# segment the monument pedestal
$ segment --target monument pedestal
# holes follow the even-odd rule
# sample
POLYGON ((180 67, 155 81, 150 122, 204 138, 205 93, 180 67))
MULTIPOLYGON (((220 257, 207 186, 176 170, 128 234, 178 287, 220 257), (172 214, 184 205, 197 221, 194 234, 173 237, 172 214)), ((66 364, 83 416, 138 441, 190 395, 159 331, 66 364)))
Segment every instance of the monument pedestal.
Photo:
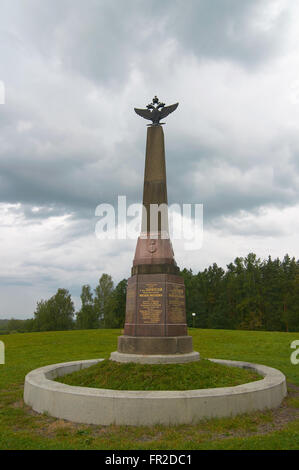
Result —
POLYGON ((159 337, 140 337, 123 335, 118 337, 118 352, 125 354, 139 354, 154 355, 165 354, 169 355, 178 354, 187 354, 193 352, 192 343, 192 337, 188 336, 159 337))
POLYGON ((126 318, 124 330, 124 335, 118 337, 118 347, 117 352, 111 354, 110 359, 119 362, 160 363, 191 362, 199 359, 199 353, 193 352, 192 337, 187 335, 185 304, 185 290, 183 278, 179 275, 155 273, 151 274, 137 274, 128 279, 126 311, 126 318))
POLYGON ((193 351, 192 337, 187 334, 185 303, 185 291, 184 280, 180 275, 164 273, 151 273, 149 274, 137 274, 128 279, 126 310, 126 318, 124 330, 124 335, 118 337, 118 347, 117 352, 112 353, 110 359, 119 362, 162 363, 189 362, 199 360, 199 353, 193 351))

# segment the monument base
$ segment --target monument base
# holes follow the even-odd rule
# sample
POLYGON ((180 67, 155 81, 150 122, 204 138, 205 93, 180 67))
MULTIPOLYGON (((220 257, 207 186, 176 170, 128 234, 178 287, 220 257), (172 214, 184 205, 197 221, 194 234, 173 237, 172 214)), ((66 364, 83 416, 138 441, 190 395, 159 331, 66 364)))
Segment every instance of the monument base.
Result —
POLYGON ((122 335, 118 337, 118 352, 124 354, 157 355, 164 354, 168 355, 179 354, 187 354, 193 352, 192 337, 190 336, 171 336, 155 337, 133 336, 122 335))
POLYGON ((121 363, 131 363, 129 362, 144 364, 162 364, 181 363, 185 363, 192 362, 200 360, 200 353, 193 351, 191 353, 181 354, 156 354, 152 355, 132 354, 118 353, 120 352, 116 351, 111 353, 110 360, 121 363))

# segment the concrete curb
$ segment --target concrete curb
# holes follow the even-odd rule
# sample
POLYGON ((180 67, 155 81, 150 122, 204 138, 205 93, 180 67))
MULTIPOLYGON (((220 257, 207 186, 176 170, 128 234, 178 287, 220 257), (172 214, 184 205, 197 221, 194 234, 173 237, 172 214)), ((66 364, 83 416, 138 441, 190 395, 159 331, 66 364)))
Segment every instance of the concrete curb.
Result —
POLYGON ((121 363, 127 363, 131 362, 143 364, 160 364, 183 363, 192 362, 200 360, 200 354, 194 351, 190 353, 181 354, 155 355, 128 354, 116 351, 111 353, 110 360, 121 363))
POLYGON ((153 425, 157 424, 174 425, 195 423, 204 418, 224 417, 278 407, 287 393, 285 376, 276 369, 261 365, 244 362, 215 359, 210 360, 224 365, 251 369, 265 377, 261 380, 233 387, 180 391, 123 391, 72 386, 52 381, 56 378, 93 365, 104 359, 77 361, 46 366, 32 371, 25 376, 24 399, 25 403, 33 408, 38 413, 47 413, 54 417, 78 423, 105 425, 153 425))

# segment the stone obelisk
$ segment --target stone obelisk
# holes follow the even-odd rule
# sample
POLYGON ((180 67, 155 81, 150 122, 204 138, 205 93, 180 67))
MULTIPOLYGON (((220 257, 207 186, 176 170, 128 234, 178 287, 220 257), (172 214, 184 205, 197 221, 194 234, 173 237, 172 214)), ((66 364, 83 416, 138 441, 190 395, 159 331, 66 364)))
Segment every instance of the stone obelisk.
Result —
POLYGON ((167 189, 164 138, 163 128, 159 121, 177 108, 178 104, 166 106, 155 97, 147 109, 135 109, 136 113, 147 119, 152 120, 153 124, 148 126, 147 133, 143 199, 143 211, 141 233, 138 239, 131 275, 128 281, 124 334, 118 338, 118 351, 111 354, 111 359, 120 362, 187 362, 199 359, 199 354, 193 351, 192 338, 187 333, 184 280, 175 261, 168 228, 167 189))

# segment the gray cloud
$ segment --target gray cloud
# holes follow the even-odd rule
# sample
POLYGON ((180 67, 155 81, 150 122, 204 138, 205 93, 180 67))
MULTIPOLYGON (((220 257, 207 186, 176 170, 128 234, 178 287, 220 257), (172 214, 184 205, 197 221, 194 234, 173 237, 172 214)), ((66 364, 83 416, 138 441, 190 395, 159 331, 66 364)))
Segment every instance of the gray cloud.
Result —
MULTIPOLYGON (((2 251, 3 263, 0 285, 34 285, 26 305, 32 305, 38 296, 46 296, 62 284, 71 289, 78 298, 79 286, 86 282, 95 283, 102 272, 109 271, 118 279, 128 274, 134 250, 134 242, 98 243, 94 236, 96 205, 105 202, 116 204, 118 195, 126 195, 128 202, 141 202, 146 130, 145 123, 134 115, 133 107, 146 105, 156 92, 167 104, 179 100, 181 105, 165 126, 169 203, 203 203, 206 226, 212 240, 222 223, 229 244, 229 237, 259 234, 264 236, 287 237, 270 216, 265 226, 261 221, 261 207, 274 211, 294 207, 299 200, 298 154, 298 103, 289 100, 292 83, 297 77, 298 64, 296 47, 292 34, 297 30, 295 6, 287 0, 187 0, 133 0, 129 3, 109 0, 29 0, 25 2, 4 0, 1 13, 0 53, 3 65, 0 78, 6 84, 6 104, 0 107, 0 203, 20 205, 10 207, 3 212, 1 222, 5 235, 2 251), (242 211, 252 215, 253 219, 241 218, 242 211), (27 235, 23 239, 17 228, 27 235)), ((186 262, 198 266, 203 262, 213 262, 214 251, 210 247, 205 255, 186 258, 186 262)), ((8 295, 0 312, 8 306, 8 295)))
MULTIPOLYGON (((101 201, 113 202, 116 191, 127 194, 130 201, 139 200, 143 160, 144 134, 128 143, 125 136, 120 136, 112 147, 104 144, 95 135, 97 117, 99 129, 106 118, 111 123, 108 133, 113 133, 113 114, 117 112, 117 99, 112 100, 110 110, 108 97, 94 113, 82 97, 73 95, 80 90, 79 76, 100 82, 108 80, 106 92, 110 93, 110 80, 125 83, 132 64, 143 68, 142 72, 146 78, 154 64, 159 48, 169 38, 175 38, 179 47, 165 67, 172 66, 175 57, 179 68, 183 53, 193 52, 200 58, 219 59, 228 58, 249 64, 276 51, 285 34, 285 23, 291 11, 283 8, 265 31, 254 29, 254 20, 259 17, 259 11, 271 6, 271 2, 251 1, 184 2, 133 1, 130 9, 124 2, 93 1, 85 2, 63 0, 47 2, 31 0, 25 5, 5 2, 7 17, 12 23, 11 30, 6 31, 6 46, 16 58, 12 71, 19 67, 30 90, 24 90, 17 81, 14 91, 18 94, 5 108, 0 117, 5 145, 1 151, 0 173, 1 177, 0 198, 4 201, 57 205, 73 210, 91 211, 101 201), (27 75, 29 71, 42 77, 47 73, 48 66, 51 72, 44 87, 39 80, 36 91, 27 75), (32 48, 38 56, 29 69, 25 68, 23 53, 30 55, 32 48), (68 122, 71 113, 61 108, 72 105, 77 119, 73 129, 68 122), (60 62, 57 77, 51 67, 52 60, 60 62), (30 100, 20 96, 29 91, 30 100), (53 106, 55 96, 62 102, 53 106), (38 53, 42 54, 44 62, 40 63, 38 53), (69 70, 78 75, 68 75, 69 70)), ((211 197, 200 188, 192 188, 184 183, 185 175, 194 172, 203 158, 212 162, 217 158, 226 161, 229 156, 222 153, 226 150, 199 144, 194 134, 191 138, 170 141, 168 152, 171 156, 168 165, 170 178, 175 181, 175 171, 180 175, 174 190, 169 190, 170 198, 176 200, 201 198, 204 203, 211 197)), ((235 208, 235 193, 226 187, 226 198, 215 189, 215 197, 220 196, 228 211, 235 208)), ((254 194, 253 205, 268 202, 268 197, 263 192, 254 194)), ((161 70, 153 69, 155 80, 161 75, 161 85, 165 79, 161 70)), ((238 166, 244 164, 244 158, 239 158, 238 166)), ((234 171, 235 163, 226 172, 234 171)), ((88 86, 80 92, 88 93, 88 86)), ((242 196, 239 201, 244 204, 242 196)))
MULTIPOLYGON (((214 0, 210 2, 202 0, 163 0, 131 0, 129 4, 118 1, 89 0, 83 3, 79 0, 55 0, 43 2, 36 0, 28 0, 25 5, 14 0, 4 1, 4 17, 15 27, 6 33, 6 47, 22 50, 34 48, 47 59, 61 62, 64 69, 89 78, 97 82, 117 86, 126 80, 135 63, 140 61, 140 55, 145 59, 152 50, 157 52, 161 46, 171 38, 179 44, 181 55, 187 50, 193 53, 200 59, 214 57, 215 59, 228 58, 241 63, 246 67, 260 63, 277 52, 279 48, 283 47, 288 25, 290 11, 287 7, 273 13, 273 1, 265 0, 214 0)), ((145 70, 153 66, 145 60, 142 65, 145 70)))
POLYGON ((277 52, 277 48, 283 44, 287 30, 288 18, 290 13, 287 9, 283 9, 270 21, 269 17, 266 12, 273 2, 256 0, 251 1, 217 0, 212 2, 200 1, 186 2, 179 0, 172 3, 173 8, 168 30, 178 39, 184 48, 189 48, 199 57, 230 58, 239 62, 247 67, 260 63, 277 52), (262 20, 270 22, 266 25, 262 26, 262 20))

